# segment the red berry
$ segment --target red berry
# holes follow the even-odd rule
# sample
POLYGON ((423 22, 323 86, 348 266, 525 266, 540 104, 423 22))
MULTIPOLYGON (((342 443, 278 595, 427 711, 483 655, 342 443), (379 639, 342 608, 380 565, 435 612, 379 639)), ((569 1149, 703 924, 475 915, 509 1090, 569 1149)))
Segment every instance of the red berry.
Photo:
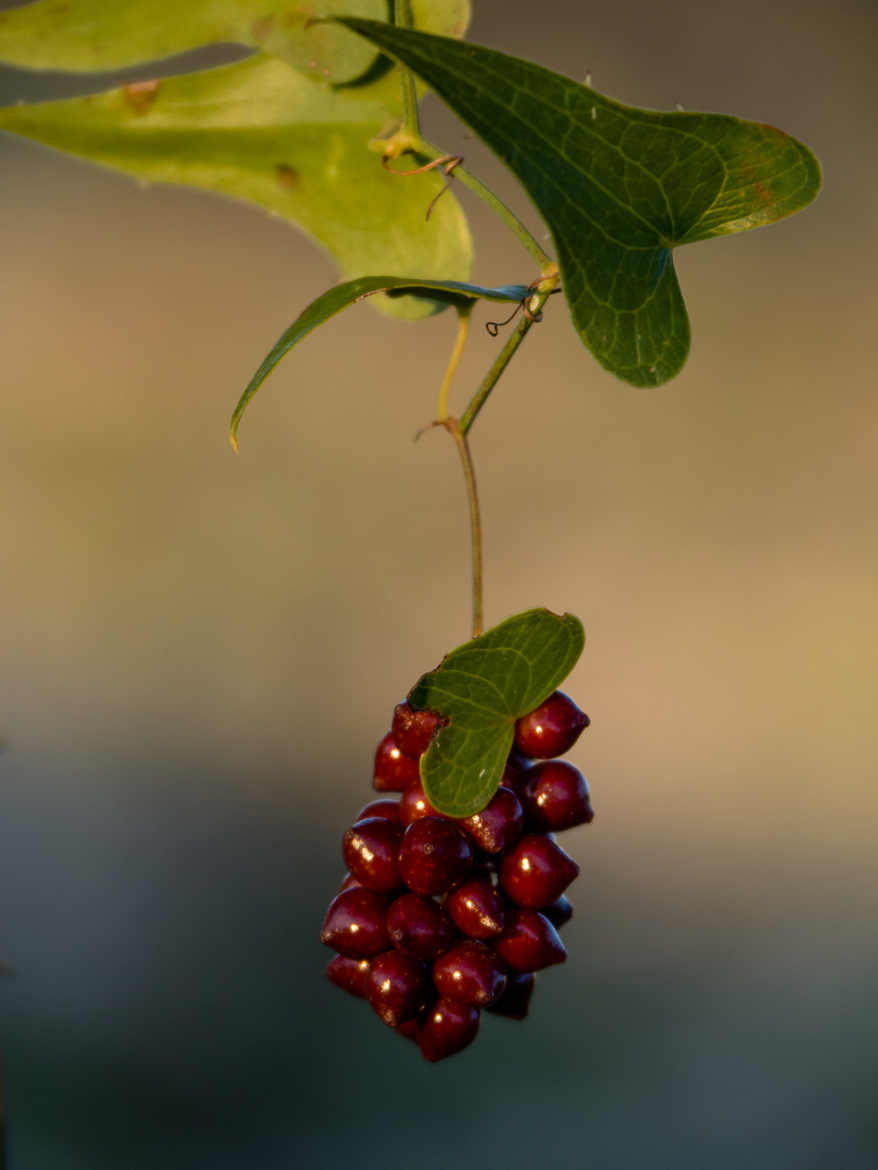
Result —
POLYGON ((418 961, 396 950, 391 950, 378 955, 372 962, 367 981, 367 997, 370 1004, 386 1025, 395 1028, 406 1020, 414 1018, 423 1007, 428 993, 428 982, 424 965, 418 961))
POLYGON ((527 775, 532 762, 529 758, 520 753, 513 744, 508 756, 500 784, 511 789, 520 797, 527 780, 527 775))
POLYGON ((518 720, 515 729, 515 745, 524 755, 532 758, 547 759, 564 754, 572 748, 581 733, 591 723, 588 717, 568 696, 556 690, 541 705, 518 720))
POLYGON ((403 754, 395 742, 391 733, 387 733, 380 742, 376 750, 373 775, 373 788, 379 791, 402 791, 410 784, 419 779, 419 767, 417 761, 403 754))
POLYGON ((555 902, 548 906, 542 908, 540 912, 558 929, 569 921, 573 916, 573 907, 569 900, 562 894, 555 902))
POLYGON ((364 958, 359 959, 340 954, 336 954, 328 963, 326 969, 326 976, 333 984, 354 995, 362 998, 366 997, 366 985, 371 965, 369 960, 364 958))
POLYGON ((474 863, 473 849, 465 835, 451 822, 440 817, 428 816, 416 820, 405 829, 399 852, 399 872, 404 882, 413 892, 427 896, 442 894, 465 877, 474 863))
POLYGON ((535 985, 535 976, 531 973, 512 973, 507 976, 507 988, 496 1002, 487 1008, 491 1013, 522 1021, 527 1016, 531 999, 535 985))
POLYGON ((426 751, 434 735, 446 722, 438 713, 428 710, 414 710, 406 703, 401 703, 395 707, 392 728, 392 735, 399 749, 407 756, 416 759, 426 751))
POLYGON ((584 776, 576 767, 562 760, 549 760, 534 765, 529 772, 523 797, 528 823, 542 829, 558 831, 593 821, 594 814, 590 803, 588 787, 584 776))
POLYGON ((387 897, 364 888, 351 888, 337 895, 330 904, 326 914, 320 936, 322 942, 345 955, 356 958, 370 958, 389 948, 390 940, 386 927, 386 918, 389 902, 387 897))
POLYGON ((505 972, 493 950, 485 944, 471 940, 463 940, 436 960, 433 965, 433 983, 441 996, 459 1002, 481 1007, 496 1001, 505 989, 506 983, 505 972))
POLYGON ((479 1025, 479 1012, 475 1007, 440 998, 426 1013, 418 1029, 417 1038, 421 1053, 426 1060, 434 1062, 457 1053, 469 1045, 476 1036, 479 1025))
POLYGON ((402 895, 393 901, 387 913, 387 929, 394 947, 413 958, 421 960, 432 960, 448 949, 456 936, 456 931, 450 918, 435 901, 412 893, 402 895))
POLYGON ((400 821, 400 801, 388 798, 372 801, 363 807, 355 818, 354 823, 370 818, 377 817, 393 821, 400 821))
POLYGON ((507 923, 503 933, 493 944, 497 953, 512 971, 522 973, 537 971, 550 965, 562 962, 566 959, 566 949, 553 925, 544 915, 533 909, 521 909, 509 906, 507 910, 507 923))
POLYGON ((547 835, 531 834, 522 838, 503 858, 500 873, 500 883, 504 892, 518 905, 538 909, 554 903, 579 873, 579 865, 547 835))
POLYGON ((411 1041, 417 1043, 418 1021, 418 1017, 402 1021, 395 1030, 398 1034, 411 1041))
POLYGON ((479 812, 457 821, 464 830, 487 853, 498 853, 520 837, 524 823, 524 815, 522 805, 519 799, 511 789, 500 786, 486 807, 479 812))
POLYGON ((418 819, 425 816, 441 816, 428 801, 421 782, 418 780, 407 787, 399 802, 399 816, 402 824, 406 826, 418 819))
POLYGON ((488 939, 502 932, 504 924, 505 901, 489 880, 483 877, 468 880, 451 892, 447 897, 445 905, 448 912, 459 929, 470 938, 479 939, 488 939))
POLYGON ((374 817, 356 823, 344 834, 343 845, 344 859, 352 875, 367 888, 379 892, 392 892, 401 885, 397 860, 403 829, 399 823, 379 817, 374 817))

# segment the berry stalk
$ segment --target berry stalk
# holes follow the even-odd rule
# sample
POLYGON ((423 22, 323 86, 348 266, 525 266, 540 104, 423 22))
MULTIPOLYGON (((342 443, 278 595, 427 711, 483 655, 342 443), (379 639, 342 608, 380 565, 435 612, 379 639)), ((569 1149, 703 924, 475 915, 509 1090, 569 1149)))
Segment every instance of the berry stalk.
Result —
POLYGON ((483 632, 483 564, 481 515, 474 466, 468 441, 457 419, 447 418, 443 424, 454 439, 460 458, 466 487, 470 519, 472 570, 472 636, 476 637, 483 632))

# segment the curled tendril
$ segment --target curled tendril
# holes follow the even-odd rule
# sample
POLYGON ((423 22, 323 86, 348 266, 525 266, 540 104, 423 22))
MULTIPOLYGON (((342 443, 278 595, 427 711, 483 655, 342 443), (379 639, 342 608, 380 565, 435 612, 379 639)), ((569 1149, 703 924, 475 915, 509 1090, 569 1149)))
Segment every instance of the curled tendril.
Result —
POLYGON ((511 323, 514 319, 525 307, 525 301, 523 298, 516 306, 512 313, 504 320, 499 322, 493 321, 486 322, 485 327, 487 333, 493 338, 497 337, 501 328, 511 323))
POLYGON ((389 166, 390 155, 383 155, 381 161, 384 168, 388 173, 403 177, 421 174, 441 166, 443 170, 445 181, 442 188, 431 201, 426 212, 425 221, 429 220, 439 198, 449 189, 453 176, 454 169, 463 162, 463 157, 458 155, 445 155, 431 161, 419 167, 405 170, 398 170, 389 166))

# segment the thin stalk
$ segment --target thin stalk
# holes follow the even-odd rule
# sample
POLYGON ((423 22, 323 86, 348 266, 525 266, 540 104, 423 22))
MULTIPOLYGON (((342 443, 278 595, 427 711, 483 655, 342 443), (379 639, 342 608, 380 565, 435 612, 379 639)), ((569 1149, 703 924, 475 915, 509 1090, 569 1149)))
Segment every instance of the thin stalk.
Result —
POLYGON ((543 282, 544 287, 534 293, 526 302, 524 316, 508 339, 467 406, 459 421, 459 429, 462 436, 466 437, 474 422, 506 367, 531 328, 539 318, 542 308, 557 285, 557 276, 550 281, 543 282))
MULTIPOLYGON (((557 265, 544 250, 521 220, 486 186, 459 162, 446 172, 457 179, 491 208, 520 241, 538 265, 542 275, 547 277, 557 273, 557 265)), ((432 160, 448 157, 446 152, 420 138, 410 146, 412 150, 432 160)))
POLYGON ((472 308, 472 304, 468 303, 458 307, 458 329, 453 349, 440 387, 437 412, 437 421, 445 423, 449 416, 448 411, 448 397, 451 384, 462 354, 468 334, 472 308))
MULTIPOLYGON (((399 65, 403 108, 403 130, 416 137, 420 137, 420 124, 416 86, 413 74, 405 66, 399 65)), ((395 0, 393 7, 394 24, 403 28, 413 28, 413 21, 411 0, 395 0)))
POLYGON ((471 535, 472 565, 472 636, 476 637, 483 632, 483 576, 482 531, 480 511, 473 460, 466 435, 460 429, 456 419, 449 418, 443 423, 452 436, 458 449, 464 475, 469 506, 471 535))

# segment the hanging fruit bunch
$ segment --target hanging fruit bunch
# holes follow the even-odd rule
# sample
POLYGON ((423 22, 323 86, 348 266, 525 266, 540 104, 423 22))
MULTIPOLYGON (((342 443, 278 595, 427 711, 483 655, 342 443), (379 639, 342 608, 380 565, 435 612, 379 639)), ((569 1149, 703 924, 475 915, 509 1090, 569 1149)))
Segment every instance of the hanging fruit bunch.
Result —
MULTIPOLYGON (((455 777, 446 746, 454 720, 439 710, 401 702, 395 709, 391 731, 380 740, 375 756, 373 787, 381 793, 400 793, 399 800, 386 796, 366 804, 343 837, 343 855, 348 872, 326 914, 320 938, 337 953, 327 966, 327 977, 337 986, 366 1000, 385 1024, 416 1041, 424 1058, 437 1062, 469 1045, 478 1031, 481 1009, 517 1020, 526 1017, 537 971, 565 960, 566 950, 557 931, 573 914, 565 893, 580 868, 555 840, 555 833, 594 819, 586 779, 574 765, 556 758, 570 750, 590 721, 562 691, 554 690, 537 706, 511 722, 511 744, 503 757, 498 786, 484 806, 465 816, 448 815, 431 801, 432 787, 442 808, 460 811, 426 765, 433 758, 441 778, 455 777)), ((426 676, 410 696, 447 690, 447 678, 462 680, 486 655, 481 644, 525 618, 557 618, 540 610, 510 621, 452 653, 432 676, 426 676), (460 670, 460 659, 469 652, 468 671, 460 670)), ((466 735, 450 745, 451 757, 466 756, 466 735)), ((463 715, 453 698, 445 701, 463 715)), ((481 682, 491 686, 490 671, 481 682)))

